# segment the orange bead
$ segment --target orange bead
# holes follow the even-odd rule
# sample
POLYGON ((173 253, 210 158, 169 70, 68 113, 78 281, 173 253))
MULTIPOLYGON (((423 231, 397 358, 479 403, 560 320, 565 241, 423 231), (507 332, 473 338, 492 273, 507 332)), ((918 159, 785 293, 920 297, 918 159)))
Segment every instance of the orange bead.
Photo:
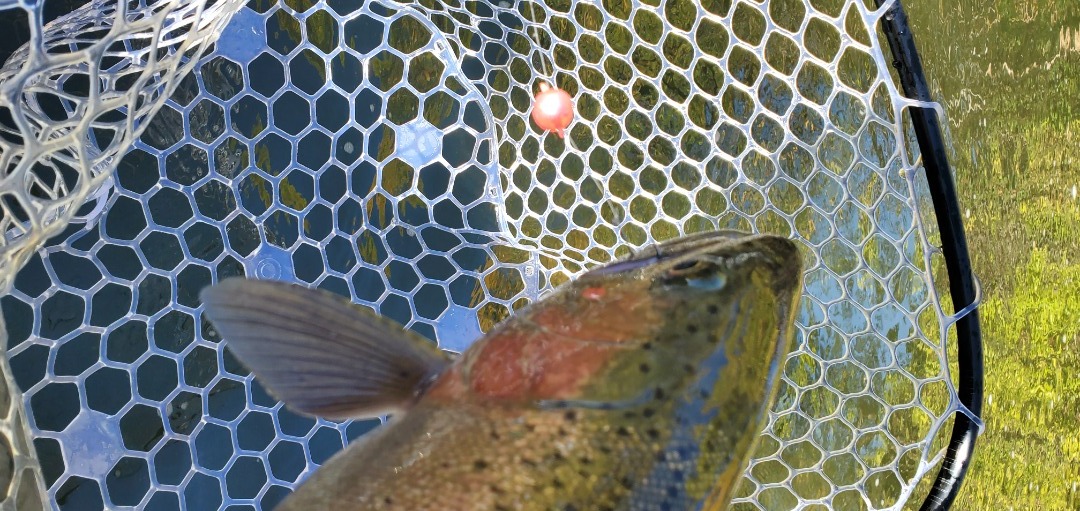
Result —
POLYGON ((551 88, 546 82, 540 82, 540 89, 535 98, 531 116, 536 125, 543 130, 556 133, 560 138, 564 138, 564 131, 570 124, 574 117, 574 107, 570 95, 566 92, 557 88, 551 88))

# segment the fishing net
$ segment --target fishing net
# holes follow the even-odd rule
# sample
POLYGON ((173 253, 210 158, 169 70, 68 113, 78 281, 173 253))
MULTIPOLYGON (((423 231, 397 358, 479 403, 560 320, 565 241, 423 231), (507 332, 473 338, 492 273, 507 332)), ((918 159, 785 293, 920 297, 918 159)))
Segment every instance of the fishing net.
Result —
MULTIPOLYGON (((191 68, 241 3, 220 2, 215 6, 198 2, 116 3, 95 1, 45 25, 43 21, 43 2, 1 1, 6 30, 29 33, 29 43, 7 56, 0 73, 0 242, 0 289, 10 290, 19 270, 49 238, 61 233, 82 206, 104 204, 117 159, 129 150, 133 141, 191 68)), ((30 446, 23 401, 19 401, 14 382, 28 369, 18 365, 11 369, 6 360, 0 363, 3 419, 0 423, 0 457, 8 461, 0 470, 0 496, 3 509, 41 509, 42 503, 41 475, 30 446)), ((10 297, 5 297, 4 313, 11 345, 26 340, 30 332, 19 331, 22 324, 34 322, 37 342, 60 343, 60 338, 48 339, 48 325, 58 317, 8 309, 10 297)), ((76 308, 67 308, 62 315, 78 314, 76 308)), ((32 299, 24 304, 42 305, 41 299, 32 299)), ((49 399, 49 391, 34 400, 49 399)), ((71 463, 83 462, 73 455, 71 463)), ((53 389, 73 387, 70 383, 53 389)))
POLYGON ((956 396, 953 324, 973 307, 953 315, 938 225, 907 110, 930 105, 903 98, 885 57, 878 25, 888 9, 859 1, 640 0, 509 2, 299 0, 201 3, 176 0, 119 4, 95 1, 43 26, 40 3, 0 5, 27 14, 31 39, 0 70, 0 153, 5 296, 2 300, 10 357, 8 387, 22 389, 8 415, 16 467, 32 466, 20 418, 24 410, 48 501, 57 509, 269 509, 344 444, 378 426, 379 420, 336 422, 297 416, 269 397, 223 346, 202 315, 197 293, 207 284, 233 275, 294 280, 348 296, 457 352, 517 309, 586 269, 658 240, 723 227, 796 238, 805 248, 806 272, 794 352, 786 360, 778 399, 736 497, 736 509, 895 509, 921 501, 947 448, 949 426, 959 412, 977 421, 956 396), (528 120, 531 99, 542 79, 570 92, 579 115, 564 139, 539 132, 528 120))

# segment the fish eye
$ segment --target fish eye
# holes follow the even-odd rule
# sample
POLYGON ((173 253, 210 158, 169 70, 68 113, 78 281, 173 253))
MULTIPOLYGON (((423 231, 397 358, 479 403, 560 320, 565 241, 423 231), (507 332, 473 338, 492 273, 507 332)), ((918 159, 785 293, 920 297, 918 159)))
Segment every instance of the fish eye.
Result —
POLYGON ((665 273, 664 278, 667 285, 684 286, 706 290, 717 290, 725 287, 727 280, 725 273, 719 270, 715 263, 701 259, 692 259, 680 262, 673 266, 665 273))
POLYGON ((687 270, 693 267, 697 264, 697 261, 685 261, 678 264, 672 269, 680 271, 687 270))
POLYGON ((669 277, 687 277, 699 272, 706 270, 709 264, 701 260, 695 259, 691 259, 689 260, 683 261, 675 265, 667 272, 669 277))

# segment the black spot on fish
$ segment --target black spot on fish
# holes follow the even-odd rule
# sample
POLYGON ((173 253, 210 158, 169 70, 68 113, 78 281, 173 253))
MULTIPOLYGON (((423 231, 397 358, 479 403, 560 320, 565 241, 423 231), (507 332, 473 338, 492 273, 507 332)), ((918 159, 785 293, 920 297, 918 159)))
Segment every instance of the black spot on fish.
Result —
POLYGON ((564 428, 560 426, 557 431, 558 436, 563 437, 565 437, 569 435, 569 434, 564 428))
POLYGON ((707 310, 709 314, 717 314, 719 309, 716 305, 707 305, 707 310))
POLYGON ((489 490, 493 493, 497 495, 500 495, 505 493, 505 492, 502 488, 495 484, 491 484, 490 486, 489 484, 489 490))
POLYGON ((536 424, 526 423, 525 425, 525 429, 529 432, 531 433, 535 432, 536 428, 536 424))
POLYGON ((652 417, 655 413, 655 410, 651 408, 645 408, 642 412, 643 417, 648 418, 652 417))
POLYGON ((565 420, 571 422, 576 421, 577 417, 576 411, 572 410, 568 410, 564 415, 565 420))
POLYGON ((557 462, 560 462, 565 461, 565 458, 560 451, 553 451, 551 458, 557 462))
POLYGON ((446 469, 450 468, 450 463, 445 461, 441 463, 441 468, 446 469))
POLYGON ((668 486, 666 491, 668 496, 673 498, 677 496, 678 494, 678 488, 675 486, 668 486))
POLYGON ((645 350, 651 350, 652 348, 652 343, 650 342, 646 342, 642 345, 642 349, 645 350))
POLYGON ((493 430, 490 433, 491 440, 492 439, 496 441, 497 441, 501 440, 501 436, 497 431, 493 430))
POLYGON ((647 373, 649 372, 651 368, 650 367, 647 363, 643 363, 639 365, 639 370, 643 373, 647 373))
POLYGON ((653 428, 649 428, 646 432, 650 439, 654 440, 658 439, 660 435, 659 431, 653 428))
POLYGON ((637 416, 636 412, 632 411, 627 411, 623 413, 623 417, 629 419, 633 419, 637 416))
POLYGON ((689 364, 684 364, 683 369, 686 372, 692 374, 696 371, 693 365, 689 364))
POLYGON ((592 463, 592 459, 587 456, 583 456, 579 458, 579 462, 584 465, 589 465, 592 463))
POLYGON ((563 482, 560 479, 556 478, 552 481, 552 486, 557 489, 562 489, 564 486, 563 482))
POLYGON ((390 497, 388 496, 384 498, 383 501, 386 505, 392 505, 393 503, 393 499, 390 497))
POLYGON ((660 400, 664 399, 665 395, 665 393, 662 388, 658 387, 654 390, 654 399, 659 400, 660 400))
POLYGON ((693 334, 697 333, 698 329, 697 325, 693 324, 686 325, 686 329, 688 333, 693 334))
POLYGON ((617 430, 616 433, 620 436, 630 436, 630 433, 628 429, 624 427, 620 426, 617 430))
POLYGON ((633 489, 633 484, 634 484, 633 480, 628 477, 622 477, 619 481, 620 485, 629 490, 629 489, 633 489))
POLYGON ((478 471, 482 471, 488 468, 488 463, 484 460, 480 459, 482 460, 475 460, 473 465, 475 470, 478 471))
POLYGON ((609 446, 605 445, 600 445, 599 448, 600 451, 605 454, 611 454, 612 450, 609 446))
POLYGON ((531 467, 535 467, 537 466, 537 462, 529 458, 525 458, 523 457, 521 461, 525 465, 531 467))
POLYGON ((578 511, 578 508, 572 504, 567 504, 563 506, 562 511, 578 511))
POLYGON ((404 370, 400 370, 398 376, 399 374, 399 377, 404 379, 409 377, 409 372, 404 370))

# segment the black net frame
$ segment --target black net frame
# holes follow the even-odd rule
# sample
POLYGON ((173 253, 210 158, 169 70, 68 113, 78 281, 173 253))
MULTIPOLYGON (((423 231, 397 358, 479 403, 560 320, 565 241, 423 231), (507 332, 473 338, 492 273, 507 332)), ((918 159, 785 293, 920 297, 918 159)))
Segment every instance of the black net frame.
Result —
MULTIPOLYGON (((956 320, 958 379, 957 391, 962 404, 975 416, 981 416, 983 396, 983 362, 981 332, 977 309, 971 307, 977 300, 977 285, 972 269, 959 203, 937 112, 931 108, 910 107, 910 116, 922 158, 942 242, 941 248, 949 277, 951 297, 957 314, 970 308, 956 320)), ((957 496, 970 465, 981 426, 966 414, 956 414, 948 448, 932 487, 921 507, 921 511, 933 511, 949 509, 957 496)), ((896 0, 883 17, 881 27, 887 39, 903 92, 911 99, 928 102, 932 100, 914 38, 901 2, 896 0)), ((886 0, 876 0, 878 7, 887 4, 886 0)))

